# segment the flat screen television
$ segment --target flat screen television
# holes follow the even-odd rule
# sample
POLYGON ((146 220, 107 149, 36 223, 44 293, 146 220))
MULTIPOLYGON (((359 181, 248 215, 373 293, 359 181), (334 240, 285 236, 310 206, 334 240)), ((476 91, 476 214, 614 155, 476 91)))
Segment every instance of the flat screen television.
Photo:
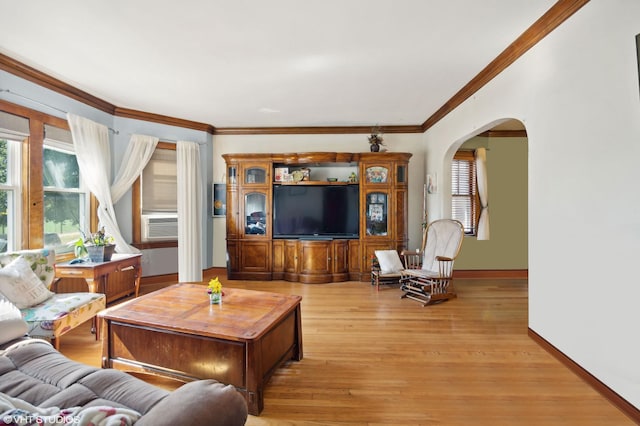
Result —
POLYGON ((273 187, 273 238, 359 238, 359 189, 357 185, 282 185, 273 187))

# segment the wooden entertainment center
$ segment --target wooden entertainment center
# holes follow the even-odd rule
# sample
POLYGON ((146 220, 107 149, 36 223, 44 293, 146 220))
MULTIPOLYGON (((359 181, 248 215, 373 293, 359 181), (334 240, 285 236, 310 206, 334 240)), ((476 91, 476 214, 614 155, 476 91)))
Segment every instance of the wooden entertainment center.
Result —
POLYGON ((408 163, 412 154, 392 152, 341 153, 328 152, 282 154, 223 154, 227 166, 226 214, 228 273, 230 279, 258 280, 280 279, 306 283, 325 283, 351 280, 366 281, 370 279, 371 258, 375 250, 386 249, 402 250, 407 248, 408 163), (311 186, 331 187, 344 185, 358 187, 358 232, 354 235, 336 237, 321 235, 304 235, 293 237, 278 233, 274 235, 273 227, 274 187, 293 186, 302 191, 311 186))

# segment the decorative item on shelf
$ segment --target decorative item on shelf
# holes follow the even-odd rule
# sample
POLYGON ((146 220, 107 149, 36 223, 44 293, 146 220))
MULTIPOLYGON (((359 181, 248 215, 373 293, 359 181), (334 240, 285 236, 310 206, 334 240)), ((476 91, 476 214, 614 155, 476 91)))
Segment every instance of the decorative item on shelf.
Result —
POLYGON ((88 255, 90 262, 97 263, 106 261, 110 261, 115 250, 115 239, 111 236, 107 236, 103 226, 101 229, 87 237, 79 239, 75 242, 74 252, 77 258, 80 258, 88 255))
POLYGON ((384 145, 383 141, 382 132, 380 128, 376 126, 372 129, 372 133, 368 138, 370 145, 370 151, 373 152, 379 152, 380 150, 380 146, 384 145))
POLYGON ((207 292, 209 295, 210 304, 221 304, 223 294, 222 289, 222 285, 217 276, 216 278, 210 280, 208 286, 207 292))
POLYGON ((328 180, 326 181, 331 182, 337 182, 337 178, 333 177, 330 177, 326 179, 328 180))
POLYGON ((384 167, 374 166, 366 169, 366 183, 386 183, 387 181, 388 169, 384 167))
POLYGON ((287 167, 276 167, 274 170, 274 180, 277 182, 285 182, 288 180, 289 172, 289 168, 287 167))
POLYGON ((351 172, 351 174, 349 176, 349 183, 357 183, 357 176, 355 172, 351 172))
POLYGON ((303 176, 302 180, 305 181, 309 181, 310 179, 310 169, 308 168, 303 168, 299 170, 302 172, 303 176))

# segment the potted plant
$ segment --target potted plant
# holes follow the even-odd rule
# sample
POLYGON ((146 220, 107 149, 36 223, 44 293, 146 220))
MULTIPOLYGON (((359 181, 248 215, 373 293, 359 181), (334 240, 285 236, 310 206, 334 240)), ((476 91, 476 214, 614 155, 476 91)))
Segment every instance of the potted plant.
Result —
POLYGON ((83 251, 87 253, 91 262, 98 263, 96 262, 110 261, 115 249, 114 237, 106 235, 104 227, 103 227, 96 232, 91 234, 83 240, 81 239, 76 242, 76 247, 75 251, 78 258, 83 252, 83 251))
POLYGON ((380 150, 380 146, 384 146, 382 134, 380 128, 376 127, 376 128, 372 129, 372 133, 368 138, 368 140, 370 144, 370 151, 373 152, 379 152, 380 150))
POLYGON ((222 289, 222 285, 217 276, 216 278, 210 280, 208 286, 207 292, 209 295, 211 305, 212 304, 220 304, 222 300, 222 296, 223 294, 222 289))

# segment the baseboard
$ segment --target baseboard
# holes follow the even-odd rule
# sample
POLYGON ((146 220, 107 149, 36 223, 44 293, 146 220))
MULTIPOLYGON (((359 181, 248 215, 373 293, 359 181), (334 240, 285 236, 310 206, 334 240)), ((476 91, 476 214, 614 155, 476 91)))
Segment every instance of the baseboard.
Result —
MULTIPOLYGON (((140 286, 150 285, 154 285, 166 283, 178 283, 178 273, 168 274, 142 277, 140 286)), ((203 270, 203 281, 207 281, 212 278, 217 277, 224 279, 226 278, 226 267, 214 267, 203 270)))
POLYGON ((528 332, 529 337, 537 343, 569 369, 587 383, 632 420, 640 425, 640 410, 627 401, 590 373, 530 328, 529 327, 528 332))
MULTIPOLYGON (((471 279, 475 278, 482 279, 528 279, 528 269, 512 270, 454 270, 454 278, 462 278, 471 279)), ((148 285, 153 285, 161 283, 178 282, 178 273, 170 274, 142 277, 141 282, 141 286, 148 285)), ((214 267, 203 270, 203 281, 217 276, 222 279, 226 279, 227 275, 226 267, 214 267)), ((370 277, 367 273, 360 281, 369 281, 370 277)))
POLYGON ((147 285, 153 285, 165 283, 172 283, 170 282, 178 283, 178 273, 173 273, 171 274, 158 275, 142 277, 140 281, 140 286, 143 287, 147 285))
POLYGON ((208 280, 212 278, 218 277, 221 279, 226 279, 227 275, 227 271, 226 267, 213 267, 207 269, 203 271, 203 279, 208 280))
POLYGON ((507 270, 454 270, 454 278, 468 278, 491 279, 496 279, 500 278, 509 279, 528 279, 528 269, 512 269, 507 270))

